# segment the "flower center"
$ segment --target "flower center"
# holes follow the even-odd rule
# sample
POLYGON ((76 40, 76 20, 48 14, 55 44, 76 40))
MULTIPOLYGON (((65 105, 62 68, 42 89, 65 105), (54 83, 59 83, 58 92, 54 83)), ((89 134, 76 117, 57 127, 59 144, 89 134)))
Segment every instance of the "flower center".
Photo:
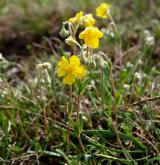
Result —
POLYGON ((67 72, 70 73, 74 72, 75 68, 73 66, 69 65, 66 69, 67 72))

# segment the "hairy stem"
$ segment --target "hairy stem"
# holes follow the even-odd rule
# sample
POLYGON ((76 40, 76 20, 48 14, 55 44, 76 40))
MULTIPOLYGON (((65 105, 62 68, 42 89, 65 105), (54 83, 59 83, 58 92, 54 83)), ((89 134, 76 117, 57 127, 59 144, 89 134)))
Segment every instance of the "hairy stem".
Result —
POLYGON ((68 111, 68 141, 67 152, 69 155, 70 147, 70 125, 69 120, 72 115, 72 85, 70 85, 69 88, 69 98, 68 111))
MULTIPOLYGON (((79 109, 80 99, 80 95, 81 94, 77 93, 77 99, 76 110, 77 116, 76 117, 76 121, 78 129, 79 130, 80 129, 79 120, 79 109)), ((80 134, 80 131, 77 137, 79 144, 83 152, 86 153, 86 152, 83 145, 80 134)))

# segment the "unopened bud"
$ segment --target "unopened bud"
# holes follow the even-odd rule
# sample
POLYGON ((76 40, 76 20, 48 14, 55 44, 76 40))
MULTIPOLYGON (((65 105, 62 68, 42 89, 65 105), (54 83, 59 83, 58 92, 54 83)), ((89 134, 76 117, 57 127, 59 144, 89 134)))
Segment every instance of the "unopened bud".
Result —
POLYGON ((94 58, 97 63, 100 59, 100 55, 98 54, 94 54, 94 58))
POLYGON ((72 45, 76 44, 76 40, 71 36, 70 36, 66 39, 65 40, 66 44, 70 46, 74 46, 72 45))
POLYGON ((51 68, 51 64, 47 62, 44 63, 35 65, 37 66, 36 67, 37 69, 40 68, 50 69, 51 68))
POLYGON ((90 54, 87 58, 87 62, 88 64, 92 63, 93 59, 93 58, 90 54))
POLYGON ((96 67, 96 63, 93 57, 94 56, 90 56, 87 58, 87 62, 89 66, 90 67, 95 69, 96 67))
POLYGON ((59 33, 59 34, 62 38, 66 38, 69 34, 69 32, 63 27, 59 33))
POLYGON ((93 61, 89 64, 91 68, 95 69, 96 67, 96 63, 97 62, 93 61))
POLYGON ((103 59, 105 58, 101 57, 100 57, 99 61, 99 65, 101 68, 105 68, 107 65, 109 68, 109 62, 103 59))

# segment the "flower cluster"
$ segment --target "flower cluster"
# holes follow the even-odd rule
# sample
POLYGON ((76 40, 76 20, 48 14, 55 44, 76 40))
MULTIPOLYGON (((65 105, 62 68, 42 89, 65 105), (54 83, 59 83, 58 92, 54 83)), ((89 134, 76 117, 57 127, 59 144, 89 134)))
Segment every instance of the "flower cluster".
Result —
POLYGON ((96 22, 94 18, 93 19, 93 14, 86 14, 85 16, 81 10, 79 13, 77 13, 75 17, 69 19, 69 23, 70 22, 74 24, 78 24, 84 27, 85 27, 84 31, 82 31, 79 35, 79 39, 83 39, 85 43, 88 47, 90 47, 94 49, 94 48, 98 48, 99 44, 99 37, 100 39, 103 35, 99 30, 99 29, 94 27, 94 25, 96 22), (102 35, 97 35, 100 34, 102 35))
MULTIPOLYGON (((87 50, 95 49, 99 47, 99 39, 103 37, 103 33, 95 26, 96 22, 94 18, 92 13, 86 14, 82 11, 81 11, 76 14, 76 15, 65 22, 63 22, 63 27, 60 33, 61 36, 65 38, 65 42, 70 46, 72 46, 77 45, 81 50, 81 55, 83 55, 79 57, 89 56, 86 58, 90 58, 92 57, 88 55, 88 51, 85 55, 84 53, 86 51, 83 49, 87 47, 87 50), (76 36, 77 31, 80 26, 81 28, 79 29, 84 29, 78 35, 80 40, 83 40, 84 45, 82 45, 77 41, 76 36)), ((80 80, 86 76, 86 67, 82 66, 79 59, 76 55, 72 55, 68 61, 64 56, 63 56, 58 64, 57 71, 58 77, 64 77, 63 82, 65 84, 72 85, 72 84, 75 80, 76 79, 80 79, 80 80)), ((97 8, 96 11, 96 15, 104 19, 108 16, 110 9, 110 5, 105 3, 101 3, 97 8)))

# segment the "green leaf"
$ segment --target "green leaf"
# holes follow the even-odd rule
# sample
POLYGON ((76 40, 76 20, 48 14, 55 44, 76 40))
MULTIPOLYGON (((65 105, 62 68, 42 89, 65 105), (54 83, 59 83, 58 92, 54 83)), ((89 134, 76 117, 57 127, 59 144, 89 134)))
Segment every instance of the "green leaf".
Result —
MULTIPOLYGON (((106 136, 110 138, 116 137, 116 133, 112 131, 108 130, 87 130, 82 132, 85 134, 90 135, 97 135, 106 137, 106 136)), ((130 140, 136 145, 142 149, 146 149, 146 146, 140 142, 138 138, 136 138, 130 134, 119 133, 120 138, 126 140, 130 140)))
POLYGON ((69 118, 69 121, 70 125, 74 130, 73 129, 73 134, 76 138, 79 134, 79 132, 76 122, 73 121, 72 118, 69 118))
POLYGON ((90 80, 90 78, 88 78, 83 81, 84 82, 78 81, 78 93, 80 96, 83 92, 84 93, 85 90, 90 80))
POLYGON ((69 162, 69 160, 65 153, 61 150, 60 149, 56 149, 56 152, 60 154, 62 156, 63 156, 66 161, 69 162))
POLYGON ((79 133, 80 135, 83 131, 83 119, 81 114, 80 113, 79 124, 79 133))

